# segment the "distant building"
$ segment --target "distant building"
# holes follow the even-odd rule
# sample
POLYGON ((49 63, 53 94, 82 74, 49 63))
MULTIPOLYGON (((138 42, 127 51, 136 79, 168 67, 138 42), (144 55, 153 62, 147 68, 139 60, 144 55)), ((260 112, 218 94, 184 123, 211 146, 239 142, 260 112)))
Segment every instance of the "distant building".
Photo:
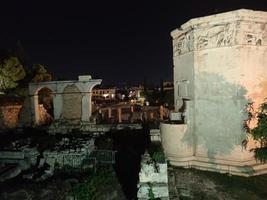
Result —
POLYGON ((92 91, 92 96, 93 100, 115 100, 116 96, 116 89, 114 88, 94 88, 92 91))
POLYGON ((129 98, 134 98, 139 99, 141 97, 141 93, 144 91, 144 87, 140 85, 141 86, 135 87, 131 87, 129 93, 129 98))

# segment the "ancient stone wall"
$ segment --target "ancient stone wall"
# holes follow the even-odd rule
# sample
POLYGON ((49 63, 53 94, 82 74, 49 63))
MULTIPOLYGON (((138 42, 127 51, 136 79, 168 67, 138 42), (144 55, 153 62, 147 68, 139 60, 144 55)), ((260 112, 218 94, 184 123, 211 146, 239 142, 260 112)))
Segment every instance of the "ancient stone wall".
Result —
POLYGON ((67 86, 64 90, 63 99, 63 109, 62 114, 63 118, 68 119, 72 119, 74 120, 81 119, 81 114, 82 110, 81 106, 83 105, 81 103, 82 99, 82 95, 79 90, 75 85, 69 85, 71 86, 67 86))
POLYGON ((31 104, 30 98, 31 97, 26 97, 23 104, 22 105, 21 112, 20 110, 19 117, 19 123, 20 125, 28 127, 31 126, 32 122, 31 104))
POLYGON ((22 107, 22 105, 7 105, 5 106, 1 106, 0 108, 1 116, 2 116, 0 120, 2 120, 2 122, 0 122, 3 126, 2 128, 16 128, 18 125, 18 118, 20 111, 22 107))

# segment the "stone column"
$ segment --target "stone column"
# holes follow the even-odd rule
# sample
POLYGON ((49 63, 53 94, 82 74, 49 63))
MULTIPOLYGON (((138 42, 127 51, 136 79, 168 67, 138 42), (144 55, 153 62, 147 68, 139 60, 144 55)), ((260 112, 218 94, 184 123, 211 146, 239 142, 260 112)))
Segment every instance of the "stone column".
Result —
POLYGON ((162 105, 160 107, 160 120, 163 120, 164 114, 164 109, 162 105))
POLYGON ((129 121, 132 123, 133 123, 133 119, 134 111, 134 107, 132 105, 130 108, 131 110, 130 117, 129 121))
POLYGON ((122 122, 121 113, 121 108, 117 108, 118 118, 118 122, 121 123, 122 122))
POLYGON ((34 123, 34 125, 38 125, 39 123, 40 118, 39 113, 39 108, 38 99, 38 95, 34 95, 31 97, 32 113, 32 119, 34 123))
POLYGON ((90 120, 92 113, 92 92, 91 91, 86 95, 88 95, 87 99, 88 97, 88 104, 89 112, 88 110, 89 114, 89 118, 88 116, 89 120, 90 120))
POLYGON ((92 91, 93 87, 100 84, 102 80, 100 79, 91 79, 93 78, 89 75, 85 75, 83 76, 79 76, 79 80, 75 84, 83 94, 82 99, 82 108, 81 121, 88 122, 90 121, 90 118, 92 114, 92 99, 91 101, 92 95, 92 91))
POLYGON ((81 120, 87 122, 91 121, 90 120, 91 115, 92 111, 91 98, 91 93, 84 93, 82 97, 82 115, 81 120))
POLYGON ((105 120, 105 114, 106 110, 103 110, 103 112, 101 112, 101 119, 105 120))
POLYGON ((62 94, 54 94, 53 102, 54 118, 56 120, 60 119, 62 111, 63 103, 63 99, 62 94))

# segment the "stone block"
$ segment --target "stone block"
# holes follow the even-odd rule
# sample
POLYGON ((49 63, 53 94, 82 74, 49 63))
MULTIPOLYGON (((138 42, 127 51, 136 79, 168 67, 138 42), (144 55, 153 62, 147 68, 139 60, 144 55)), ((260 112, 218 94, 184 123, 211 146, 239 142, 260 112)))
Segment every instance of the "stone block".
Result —
POLYGON ((78 78, 79 81, 84 82, 90 81, 92 79, 91 75, 79 75, 78 78))

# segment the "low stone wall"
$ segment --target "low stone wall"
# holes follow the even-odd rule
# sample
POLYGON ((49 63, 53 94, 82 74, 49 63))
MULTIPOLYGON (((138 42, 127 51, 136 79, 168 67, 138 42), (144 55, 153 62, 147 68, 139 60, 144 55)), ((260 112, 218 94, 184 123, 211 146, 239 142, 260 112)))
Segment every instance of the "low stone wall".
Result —
MULTIPOLYGON (((24 104, 22 105, 8 105, 0 106, 0 124, 2 128, 13 129, 11 128, 16 128, 20 126, 30 126, 31 124, 31 111, 29 107, 23 108, 24 104)), ((39 105, 39 124, 41 125, 49 123, 53 120, 52 118, 47 112, 43 105, 39 105)))
POLYGON ((50 167, 50 170, 53 171, 55 167, 60 169, 64 167, 64 166, 68 166, 74 168, 78 168, 82 166, 82 163, 85 158, 93 151, 95 147, 94 145, 94 141, 93 137, 92 139, 84 141, 75 141, 78 142, 78 146, 72 147, 71 148, 72 144, 70 144, 68 139, 62 140, 55 148, 55 150, 51 151, 52 150, 47 150, 43 152, 44 160, 50 167), (62 146, 68 146, 70 147, 60 150, 62 146))
POLYGON ((64 151, 58 152, 52 151, 54 152, 47 151, 43 153, 45 160, 45 161, 53 170, 55 167, 60 169, 64 167, 65 166, 69 166, 75 168, 79 167, 82 165, 82 161, 85 159, 86 155, 84 152, 80 152, 80 153, 64 151))
POLYGON ((87 123, 81 122, 78 124, 72 124, 69 122, 65 120, 59 120, 61 121, 56 121, 49 126, 48 129, 47 129, 50 134, 58 134, 56 133, 64 134, 71 133, 74 131, 76 131, 86 133, 103 133, 108 132, 112 130, 132 129, 142 129, 142 125, 137 123, 131 124, 103 124, 87 123))
POLYGON ((17 167, 12 170, 8 171, 2 174, 1 175, 0 182, 13 177, 17 175, 21 172, 29 169, 33 166, 37 164, 37 158, 39 155, 39 153, 36 148, 30 148, 26 146, 25 146, 18 150, 13 150, 7 151, 9 150, 1 151, 0 152, 0 163, 5 166, 5 165, 9 165, 11 164, 16 166, 17 167))

